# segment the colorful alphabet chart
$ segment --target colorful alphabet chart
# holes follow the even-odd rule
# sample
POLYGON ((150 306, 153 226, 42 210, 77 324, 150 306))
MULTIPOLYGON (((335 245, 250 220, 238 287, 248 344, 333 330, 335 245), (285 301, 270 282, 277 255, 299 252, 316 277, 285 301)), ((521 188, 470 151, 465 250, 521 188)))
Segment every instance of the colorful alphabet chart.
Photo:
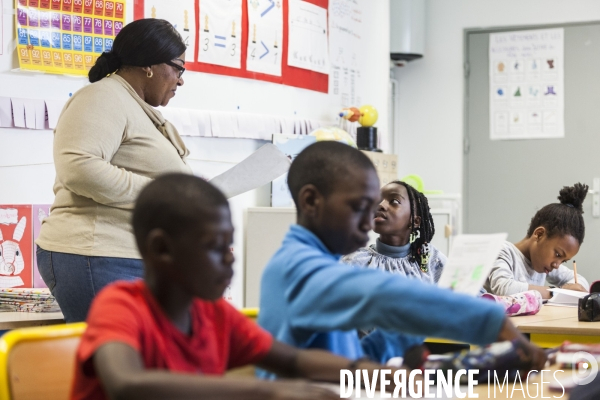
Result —
POLYGON ((491 34, 489 49, 490 81, 490 138, 494 140, 560 138, 564 136, 564 28, 557 29, 527 30, 491 34))
POLYGON ((246 66, 248 71, 258 72, 281 77, 282 69, 283 35, 283 9, 281 1, 271 0, 248 0, 248 13, 249 35, 246 66))
POLYGON ((200 62, 224 66, 238 69, 241 68, 242 12, 242 0, 202 0, 200 9, 198 61, 200 62))
POLYGON ((100 54, 111 49, 114 38, 124 26, 126 5, 124 0, 15 0, 16 16, 17 52, 21 69, 73 75, 86 75, 100 54))
POLYGON ((180 34, 187 48, 185 58, 186 63, 195 61, 194 53, 196 40, 196 29, 195 4, 195 0, 146 0, 144 3, 144 14, 146 18, 157 18, 169 21, 180 34))

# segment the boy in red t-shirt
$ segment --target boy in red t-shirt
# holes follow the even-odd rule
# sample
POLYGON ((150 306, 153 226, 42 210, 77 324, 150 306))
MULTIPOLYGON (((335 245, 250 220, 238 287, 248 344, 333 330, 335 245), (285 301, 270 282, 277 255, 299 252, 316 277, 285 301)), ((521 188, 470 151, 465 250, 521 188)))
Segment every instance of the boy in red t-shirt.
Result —
MULTIPOLYGON (((146 268, 144 281, 119 282, 105 288, 94 301, 87 319, 88 327, 82 338, 77 354, 75 377, 71 395, 72 399, 235 399, 335 399, 340 397, 327 390, 301 381, 262 381, 247 379, 217 377, 229 369, 252 363, 283 376, 293 376, 339 383, 340 370, 351 367, 350 361, 320 350, 299 350, 272 339, 270 335, 234 309, 221 298, 233 275, 231 246, 233 237, 233 228, 227 200, 217 188, 199 178, 190 175, 172 174, 157 178, 140 193, 133 214, 133 231, 146 268)), ((377 364, 362 362, 361 368, 379 368, 377 364)))

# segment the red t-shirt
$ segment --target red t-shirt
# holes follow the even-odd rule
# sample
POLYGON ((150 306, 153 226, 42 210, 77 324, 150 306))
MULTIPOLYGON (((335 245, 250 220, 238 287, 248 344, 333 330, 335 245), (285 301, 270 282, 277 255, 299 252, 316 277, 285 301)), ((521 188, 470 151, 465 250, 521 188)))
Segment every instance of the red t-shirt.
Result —
POLYGON ((110 342, 119 342, 127 344, 139 352, 147 369, 158 369, 176 372, 221 375, 228 369, 258 362, 264 358, 270 349, 273 341, 271 336, 222 299, 215 302, 195 300, 192 307, 192 333, 189 337, 177 329, 166 316, 143 281, 121 282, 110 285, 102 291, 93 302, 87 320, 88 325, 77 351, 74 383, 72 388, 71 399, 103 399, 107 398, 94 371, 92 357, 99 347, 110 342))

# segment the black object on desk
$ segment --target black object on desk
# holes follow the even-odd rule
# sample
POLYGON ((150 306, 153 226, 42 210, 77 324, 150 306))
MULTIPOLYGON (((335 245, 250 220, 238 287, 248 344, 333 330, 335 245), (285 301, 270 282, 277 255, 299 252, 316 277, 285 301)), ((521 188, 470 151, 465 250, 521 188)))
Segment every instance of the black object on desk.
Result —
POLYGON ((359 150, 363 150, 375 152, 381 152, 383 151, 377 148, 377 127, 357 127, 357 146, 359 150))

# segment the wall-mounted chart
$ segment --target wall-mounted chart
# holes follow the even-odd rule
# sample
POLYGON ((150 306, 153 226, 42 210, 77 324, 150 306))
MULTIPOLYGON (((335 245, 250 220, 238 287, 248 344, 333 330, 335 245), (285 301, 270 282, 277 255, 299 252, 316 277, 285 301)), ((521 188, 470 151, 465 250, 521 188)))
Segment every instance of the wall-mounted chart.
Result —
POLYGON ((318 72, 325 74, 329 74, 328 26, 327 25, 327 9, 318 6, 308 2, 299 0, 289 0, 289 28, 288 57, 287 59, 288 65, 318 72))
POLYGON ((17 50, 20 68, 26 70, 34 70, 60 74, 85 75, 101 53, 111 50, 114 38, 124 26, 125 14, 125 0, 117 1, 91 0, 42 0, 38 1, 16 0, 15 5, 16 10, 17 50))
POLYGON ((329 81, 327 15, 329 0, 302 0, 300 10, 292 11, 292 0, 135 0, 134 5, 134 19, 153 17, 165 19, 175 25, 188 46, 186 53, 186 70, 258 80, 297 87, 328 94, 329 81), (299 51, 297 63, 288 64, 288 52, 293 29, 295 33, 294 46, 299 51), (294 29, 289 25, 290 13, 294 16, 294 29), (193 3, 193 13, 188 12, 193 3), (310 14, 309 10, 314 10, 316 15, 310 14), (313 40, 316 34, 321 40, 313 40), (164 11, 165 4, 170 8, 164 11))
POLYGON ((198 61, 200 62, 224 66, 238 69, 241 68, 242 12, 242 0, 202 0, 201 3, 199 23, 199 38, 198 61))
POLYGON ((349 107, 353 105, 362 103, 363 80, 362 75, 364 58, 359 53, 363 47, 362 38, 366 36, 363 20, 363 13, 368 7, 368 0, 331 0, 329 4, 329 46, 331 69, 329 76, 329 90, 337 99, 338 103, 341 107, 349 107))
POLYGON ((144 5, 144 16, 147 18, 153 18, 164 19, 170 22, 180 34, 187 47, 185 59, 186 63, 195 61, 194 53, 195 49, 196 35, 195 0, 145 0, 144 5))
POLYGON ((258 72, 281 77, 282 71, 283 35, 283 9, 281 0, 248 0, 248 19, 249 33, 246 65, 248 71, 258 72))
POLYGON ((564 28, 531 30, 490 34, 489 56, 490 66, 490 136, 492 140, 556 138, 564 137, 564 28))

